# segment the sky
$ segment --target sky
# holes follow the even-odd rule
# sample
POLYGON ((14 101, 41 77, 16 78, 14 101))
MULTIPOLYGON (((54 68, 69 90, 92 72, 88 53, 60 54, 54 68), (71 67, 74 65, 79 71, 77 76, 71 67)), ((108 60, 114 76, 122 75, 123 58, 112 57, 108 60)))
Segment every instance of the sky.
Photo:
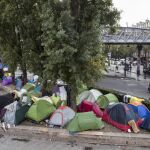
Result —
POLYGON ((150 0, 112 0, 114 4, 114 5, 117 9, 122 11, 121 16, 120 25, 125 27, 128 26, 132 26, 132 24, 135 24, 141 21, 143 22, 147 19, 149 19, 150 21, 150 0))

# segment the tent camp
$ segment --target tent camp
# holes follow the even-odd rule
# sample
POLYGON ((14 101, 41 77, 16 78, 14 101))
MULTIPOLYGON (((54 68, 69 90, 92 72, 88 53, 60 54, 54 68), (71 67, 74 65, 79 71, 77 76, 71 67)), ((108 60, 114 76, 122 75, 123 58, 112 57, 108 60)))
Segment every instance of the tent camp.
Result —
POLYGON ((109 104, 118 103, 118 99, 114 94, 110 93, 109 94, 103 95, 98 98, 96 102, 99 106, 100 108, 105 109, 109 104))
POLYGON ((93 111, 96 115, 98 117, 102 117, 103 113, 102 111, 96 103, 93 103, 86 100, 83 100, 79 106, 78 107, 78 112, 86 112, 93 111))
POLYGON ((71 132, 77 132, 89 130, 98 130, 103 128, 104 126, 104 124, 100 118, 96 118, 96 117, 93 112, 86 112, 84 113, 77 113, 76 115, 67 126, 67 130, 69 130, 71 132))
POLYGON ((74 118, 75 114, 75 113, 72 109, 67 106, 60 106, 53 114, 50 119, 50 120, 49 124, 52 125, 54 125, 64 127, 68 122, 74 118))
POLYGON ((6 111, 3 118, 4 122, 11 124, 13 124, 17 125, 22 122, 25 118, 25 115, 29 108, 29 106, 27 105, 21 106, 19 102, 18 101, 14 101, 14 102, 10 104, 5 107, 6 111))
POLYGON ((77 98, 77 104, 79 104, 84 100, 86 100, 93 103, 97 100, 100 95, 101 97, 102 93, 101 92, 95 89, 91 89, 90 91, 85 91, 80 94, 77 98))
POLYGON ((45 100, 40 100, 36 102, 32 104, 32 105, 26 114, 26 117, 37 122, 39 122, 45 119, 55 111, 55 107, 49 102, 45 100))
POLYGON ((142 122, 142 120, 137 116, 139 115, 135 114, 133 110, 129 107, 128 106, 127 104, 123 103, 115 103, 117 104, 110 105, 106 108, 103 114, 103 115, 102 119, 107 122, 120 129, 127 132, 127 131, 132 128, 130 127, 128 123, 132 120, 134 120, 138 127, 142 122))

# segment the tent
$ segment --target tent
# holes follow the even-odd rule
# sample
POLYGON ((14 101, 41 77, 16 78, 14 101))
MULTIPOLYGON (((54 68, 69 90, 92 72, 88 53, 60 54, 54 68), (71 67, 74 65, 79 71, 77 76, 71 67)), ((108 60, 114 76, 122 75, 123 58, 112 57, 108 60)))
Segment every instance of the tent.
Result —
POLYGON ((51 103, 52 105, 53 103, 50 97, 46 96, 38 98, 39 97, 31 96, 31 100, 34 102, 36 102, 40 100, 45 100, 51 103))
POLYGON ((95 130, 102 129, 104 126, 104 124, 100 118, 96 118, 96 117, 93 112, 86 112, 84 113, 77 113, 76 115, 67 126, 67 130, 69 130, 71 132, 77 132, 89 130, 95 130))
POLYGON ((110 93, 109 94, 103 95, 98 98, 96 102, 99 106, 100 108, 105 109, 109 104, 118 103, 118 99, 114 94, 110 93))
POLYGON ((78 112, 86 112, 93 111, 97 117, 102 117, 103 113, 102 111, 96 103, 93 103, 86 100, 83 100, 79 106, 78 107, 78 112))
POLYGON ((52 95, 51 97, 50 97, 55 107, 58 108, 61 104, 62 103, 59 96, 52 95))
POLYGON ((4 108, 6 106, 15 101, 14 100, 13 94, 9 93, 8 94, 2 95, 0 95, 0 110, 4 108))
POLYGON ((13 124, 17 125, 22 122, 25 118, 25 115, 29 108, 29 106, 27 105, 23 105, 22 107, 18 101, 14 101, 14 102, 10 104, 5 107, 6 111, 3 117, 4 122, 11 124, 13 124))
POLYGON ((34 90, 35 86, 35 85, 31 83, 27 83, 21 88, 24 89, 29 92, 30 91, 34 90))
POLYGON ((146 130, 149 130, 150 132, 150 115, 149 115, 145 117, 144 120, 140 126, 142 128, 146 130))
POLYGON ((63 127, 71 120, 74 118, 75 114, 75 113, 72 109, 67 106, 60 106, 53 114, 50 119, 50 125, 55 125, 63 127))
POLYGON ((128 125, 129 121, 134 120, 137 125, 139 126, 142 122, 142 120, 137 116, 139 115, 135 114, 133 110, 129 107, 128 106, 127 104, 123 103, 115 103, 117 104, 110 105, 106 108, 103 114, 103 115, 102 119, 107 122, 120 129, 127 132, 130 128, 131 130, 131 126, 128 125))
POLYGON ((26 114, 26 117, 33 120, 37 122, 39 122, 45 119, 55 111, 55 107, 49 102, 45 100, 40 100, 36 102, 32 104, 32 105, 26 114))
POLYGON ((143 105, 135 106, 131 104, 128 104, 128 108, 129 106, 132 110, 133 108, 133 111, 137 114, 139 114, 137 115, 141 118, 144 118, 148 116, 149 114, 150 116, 150 112, 147 107, 143 105))
POLYGON ((137 102, 143 102, 145 100, 140 98, 135 97, 131 97, 130 102, 130 103, 137 102))
POLYGON ((2 85, 5 86, 11 84, 13 81, 11 76, 6 77, 5 75, 2 80, 2 85))
POLYGON ((85 91, 80 94, 77 98, 78 105, 79 104, 84 100, 86 100, 93 103, 98 99, 98 97, 102 95, 103 94, 99 91, 95 89, 91 89, 90 91, 85 91))

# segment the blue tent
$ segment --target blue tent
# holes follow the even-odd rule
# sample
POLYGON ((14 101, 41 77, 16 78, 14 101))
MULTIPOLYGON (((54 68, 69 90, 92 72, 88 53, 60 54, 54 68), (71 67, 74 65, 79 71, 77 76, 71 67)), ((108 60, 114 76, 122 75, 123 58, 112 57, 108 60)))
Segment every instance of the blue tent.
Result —
POLYGON ((130 104, 127 105, 131 108, 132 108, 135 113, 139 115, 138 116, 141 118, 144 118, 148 116, 149 114, 150 116, 150 111, 148 109, 145 105, 141 105, 137 106, 130 104))
POLYGON ((143 123, 139 126, 142 128, 148 130, 150 130, 150 115, 146 116, 148 117, 145 117, 143 123))

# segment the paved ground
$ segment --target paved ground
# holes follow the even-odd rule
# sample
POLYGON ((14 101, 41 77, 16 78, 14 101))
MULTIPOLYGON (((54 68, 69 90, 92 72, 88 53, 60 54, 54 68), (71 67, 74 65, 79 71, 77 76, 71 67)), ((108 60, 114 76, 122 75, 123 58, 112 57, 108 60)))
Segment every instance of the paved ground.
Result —
POLYGON ((38 140, 36 139, 27 139, 19 137, 10 136, 6 136, 0 135, 0 150, 35 150, 43 150, 41 149, 48 150, 149 150, 149 148, 143 147, 130 147, 126 146, 104 145, 91 145, 83 146, 82 144, 72 143, 68 142, 64 143, 60 141, 61 142, 57 142, 48 140, 47 141, 43 139, 38 140))
POLYGON ((128 77, 124 78, 124 66, 119 66, 119 68, 117 72, 115 69, 115 65, 110 65, 108 68, 108 72, 104 72, 104 73, 106 76, 101 80, 96 83, 96 87, 97 86, 101 88, 112 89, 123 92, 133 95, 141 97, 148 99, 150 97, 150 93, 148 91, 148 86, 150 82, 150 78, 148 75, 145 80, 142 70, 143 70, 141 65, 141 74, 139 80, 140 81, 137 81, 136 70, 137 66, 132 66, 132 70, 131 72, 127 72, 127 76, 128 77))
POLYGON ((100 87, 101 88, 112 89, 116 90, 130 94, 134 96, 142 97, 148 99, 150 96, 150 94, 147 89, 148 87, 149 82, 145 81, 138 81, 130 79, 125 79, 110 77, 106 77, 101 80, 102 81, 97 82, 96 86, 100 87))

